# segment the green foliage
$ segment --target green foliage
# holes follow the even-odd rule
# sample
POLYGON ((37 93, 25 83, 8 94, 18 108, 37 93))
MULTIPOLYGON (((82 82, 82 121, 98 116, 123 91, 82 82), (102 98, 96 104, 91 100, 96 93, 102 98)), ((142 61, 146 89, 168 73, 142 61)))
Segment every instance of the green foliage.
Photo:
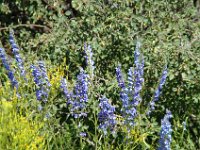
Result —
MULTIPOLYGON (((162 96, 157 104, 157 108, 153 115, 157 120, 161 120, 164 109, 167 108, 171 110, 175 118, 174 127, 174 139, 172 144, 174 149, 193 149, 200 147, 199 139, 200 113, 199 109, 200 97, 199 91, 200 75, 200 46, 199 42, 200 30, 199 14, 192 1, 185 0, 181 1, 175 0, 171 0, 167 1, 163 0, 158 1, 148 0, 74 0, 67 2, 63 0, 56 0, 52 1, 42 0, 1 0, 0 3, 0 27, 0 37, 4 47, 8 50, 7 52, 12 60, 12 55, 9 50, 10 46, 8 43, 8 29, 13 27, 27 68, 31 77, 29 67, 35 60, 45 60, 49 66, 49 75, 52 85, 50 103, 46 109, 51 112, 52 118, 57 118, 48 122, 55 125, 43 127, 49 131, 47 141, 49 149, 58 149, 64 145, 69 146, 76 137, 73 137, 75 133, 70 130, 71 127, 65 124, 57 125, 60 122, 65 122, 65 101, 59 94, 59 84, 61 76, 67 76, 72 87, 80 66, 86 68, 84 61, 83 43, 86 42, 90 44, 93 49, 95 65, 95 78, 90 93, 91 101, 90 106, 94 112, 98 113, 97 103, 91 103, 98 100, 103 93, 111 99, 118 110, 120 106, 119 95, 119 91, 115 77, 115 67, 120 63, 122 64, 123 72, 127 72, 130 66, 133 66, 133 51, 137 38, 141 41, 142 45, 141 50, 145 58, 145 82, 142 92, 144 106, 150 101, 158 82, 163 66, 167 63, 169 70, 168 78, 162 93, 162 96), (178 125, 188 117, 188 129, 182 136, 182 128, 178 125), (188 141, 188 145, 184 140, 188 141)), ((153 149, 156 145, 156 138, 155 134, 159 132, 155 119, 151 121, 156 124, 150 130, 146 130, 146 127, 139 128, 134 133, 133 140, 142 139, 146 138, 147 142, 151 143, 154 147, 150 147, 142 141, 139 145, 138 149, 153 149)), ((35 88, 32 79, 29 86, 24 86, 24 80, 20 89, 22 93, 26 91, 29 102, 24 103, 20 102, 21 106, 31 110, 37 109, 34 92, 35 88)), ((3 68, 0 68, 0 77, 3 87, 7 92, 1 93, 7 101, 13 94, 7 81, 8 79, 3 68)), ((93 136, 84 141, 93 145, 100 144, 98 140, 101 137, 96 135, 93 142, 93 136)), ((16 68, 14 62, 12 62, 12 67, 16 68)), ((108 148, 105 141, 104 149, 108 148)), ((87 121, 94 125, 96 122, 87 121)), ((16 70, 17 78, 20 78, 16 70)), ((118 139, 111 142, 115 143, 118 139)), ((68 150, 73 147, 67 147, 68 150)), ((94 118, 91 116, 90 121, 94 118)), ((115 148, 115 146, 109 148, 115 148)))

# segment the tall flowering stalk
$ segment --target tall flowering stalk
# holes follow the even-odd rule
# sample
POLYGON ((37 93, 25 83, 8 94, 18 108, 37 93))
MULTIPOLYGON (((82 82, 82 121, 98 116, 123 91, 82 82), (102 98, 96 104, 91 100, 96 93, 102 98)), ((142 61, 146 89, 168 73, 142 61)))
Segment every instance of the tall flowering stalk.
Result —
MULTIPOLYGON (((135 105, 133 105, 129 100, 128 105, 127 109, 128 108, 127 110, 125 107, 126 117, 125 124, 129 124, 127 125, 132 126, 134 125, 134 120, 136 116, 137 112, 135 105)), ((135 79, 133 75, 134 74, 133 69, 133 67, 130 67, 128 71, 128 92, 127 92, 130 98, 132 98, 134 94, 134 85, 135 79)))
POLYGON ((41 75, 42 77, 45 81, 48 87, 52 86, 51 85, 50 82, 48 78, 46 67, 43 61, 39 61, 38 64, 39 67, 41 71, 41 75))
POLYGON ((46 72, 47 71, 43 69, 45 68, 44 63, 42 67, 41 65, 40 62, 38 66, 39 66, 39 67, 32 65, 31 64, 32 74, 34 78, 34 81, 37 87, 36 92, 37 101, 38 100, 43 100, 41 101, 46 102, 48 101, 49 89, 51 85, 48 79, 46 72))
POLYGON ((122 78, 121 68, 119 65, 116 69, 116 75, 118 83, 118 86, 122 89, 126 88, 125 87, 125 83, 123 77, 122 78))
POLYGON ((80 100, 80 102, 84 102, 84 103, 88 102, 88 92, 87 94, 88 90, 88 76, 81 67, 80 73, 77 77, 77 80, 74 90, 76 98, 80 100))
POLYGON ((119 67, 116 68, 116 74, 119 87, 121 88, 120 97, 122 101, 122 111, 125 118, 126 118, 125 123, 127 123, 132 126, 134 123, 134 119, 137 113, 136 108, 136 107, 141 101, 140 92, 142 88, 142 85, 144 81, 143 77, 144 71, 144 59, 143 57, 141 62, 140 57, 140 51, 139 53, 140 44, 141 43, 137 42, 135 51, 134 56, 134 62, 135 66, 133 70, 133 67, 129 68, 128 73, 128 87, 127 89, 121 73, 121 68, 119 67))
POLYGON ((104 97, 100 99, 100 103, 99 106, 101 110, 98 115, 98 118, 100 123, 99 128, 103 130, 104 134, 106 135, 108 130, 110 130, 112 133, 114 130, 114 128, 116 124, 116 117, 114 113, 115 111, 115 107, 113 106, 109 103, 107 98, 105 97, 104 97))
POLYGON ((25 70, 23 65, 23 61, 19 53, 19 48, 16 43, 14 37, 13 30, 10 30, 9 39, 12 49, 12 51, 17 62, 18 67, 20 71, 21 76, 26 80, 27 80, 25 76, 26 76, 25 70))
POLYGON ((62 78, 61 80, 61 84, 60 88, 61 88, 64 94, 67 99, 67 103, 68 105, 70 101, 71 103, 71 93, 68 91, 67 82, 65 78, 62 78))
POLYGON ((167 76, 167 67, 166 65, 162 73, 162 76, 159 83, 158 87, 155 92, 154 95, 153 99, 150 103, 149 105, 149 109, 147 113, 149 115, 154 109, 155 111, 155 102, 158 101, 159 97, 161 93, 161 91, 163 87, 163 86, 165 83, 167 76))
POLYGON ((135 52, 134 58, 135 58, 134 62, 135 66, 134 71, 134 90, 133 101, 133 105, 136 106, 140 103, 142 99, 141 100, 140 92, 142 88, 142 85, 144 81, 143 74, 144 70, 143 72, 144 68, 144 58, 143 58, 141 63, 140 61, 140 54, 139 50, 140 46, 140 42, 137 42, 135 52))
POLYGON ((84 125, 80 122, 82 116, 83 117, 87 117, 87 113, 85 111, 86 105, 88 101, 88 76, 81 67, 79 75, 77 76, 77 80, 73 91, 71 92, 68 90, 67 83, 66 79, 64 78, 61 79, 61 85, 60 87, 65 95, 65 96, 67 100, 67 106, 68 106, 70 111, 70 115, 76 119, 77 120, 75 120, 78 125, 79 136, 82 138, 88 135, 80 128, 84 125))
POLYGON ((17 90, 18 88, 18 81, 15 79, 13 71, 12 71, 8 62, 6 54, 4 49, 2 48, 0 48, 0 57, 5 68, 8 72, 8 77, 10 80, 12 84, 12 86, 16 88, 17 90))
POLYGON ((93 58, 92 60, 93 54, 92 49, 90 45, 87 45, 85 42, 84 47, 84 51, 86 55, 85 54, 86 62, 86 63, 89 69, 89 73, 91 78, 93 79, 94 75, 94 71, 95 67, 94 68, 94 63, 93 58))
POLYGON ((128 71, 128 90, 130 95, 133 95, 134 84, 133 71, 133 67, 130 67, 128 71))
POLYGON ((122 102, 122 106, 121 110, 123 114, 124 117, 126 118, 130 116, 131 112, 130 107, 129 96, 129 92, 125 85, 124 79, 123 79, 121 71, 121 67, 119 65, 116 69, 116 75, 118 83, 118 85, 121 89, 120 94, 120 98, 122 102))
POLYGON ((64 79, 61 80, 61 88, 63 91, 68 101, 67 102, 68 105, 70 105, 70 114, 75 118, 79 118, 83 116, 87 116, 87 113, 84 112, 84 110, 88 101, 88 76, 81 67, 80 73, 77 77, 76 85, 75 86, 73 92, 69 92, 67 88, 66 80, 64 79))
POLYGON ((159 146, 158 150, 170 150, 171 148, 170 149, 170 144, 172 140, 172 135, 171 137, 172 129, 171 124, 169 120, 171 117, 172 119, 172 115, 170 111, 168 110, 167 109, 166 115, 164 117, 161 121, 161 128, 160 135, 159 146))

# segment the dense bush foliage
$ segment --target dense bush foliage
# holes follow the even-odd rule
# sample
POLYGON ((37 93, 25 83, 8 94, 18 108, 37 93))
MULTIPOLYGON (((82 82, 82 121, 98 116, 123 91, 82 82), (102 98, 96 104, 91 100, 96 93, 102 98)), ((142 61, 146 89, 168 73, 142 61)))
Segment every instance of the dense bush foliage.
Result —
POLYGON ((5 48, 5 54, 9 59, 10 68, 5 69, 2 64, 0 70, 1 89, 0 93, 1 105, 0 141, 4 143, 0 149, 32 149, 36 148, 43 149, 78 149, 82 148, 87 149, 134 149, 154 149, 159 146, 159 136, 161 119, 165 120, 171 117, 164 116, 166 108, 170 110, 173 116, 171 120, 173 131, 171 145, 172 149, 200 149, 200 140, 198 136, 200 129, 200 113, 199 109, 200 99, 200 58, 200 46, 199 42, 200 32, 199 11, 200 7, 198 1, 178 0, 161 1, 145 0, 80 0, 64 1, 60 0, 50 1, 43 0, 17 1, 3 0, 0 4, 0 36, 2 43, 1 48, 5 48), (115 69, 121 64, 120 71, 126 86, 130 83, 130 74, 125 75, 130 71, 130 67, 136 68, 135 55, 136 40, 141 42, 140 50, 144 58, 144 80, 141 84, 143 89, 139 90, 142 100, 136 109, 141 113, 133 120, 136 124, 129 130, 126 125, 122 124, 124 117, 121 112, 123 105, 121 100, 124 89, 118 85, 115 69), (64 86, 60 89, 60 80, 65 77, 68 90, 72 92, 80 81, 80 67, 90 77, 88 83, 88 98, 87 107, 83 109, 89 116, 76 120, 73 115, 68 114, 79 98, 73 96, 73 101, 66 106, 67 99, 64 94, 69 96, 65 91, 63 94, 64 86), (116 124, 116 134, 109 133, 105 136, 98 128, 99 122, 97 116, 104 104, 99 106, 99 102, 107 102, 103 95, 109 99, 108 109, 115 110, 116 124), (155 104, 155 109, 149 117, 144 113, 155 96, 155 90, 159 87, 164 65, 167 65, 167 76, 166 81, 162 88, 162 93, 159 99, 155 104), (88 43, 91 47, 93 52, 94 67, 92 70, 93 63, 86 61, 86 56, 92 52, 85 52, 84 43, 88 43), (10 33, 10 29, 14 29, 16 39, 14 43, 10 33), (35 93, 43 91, 39 98, 35 93), (43 84, 36 82, 45 79, 43 84), (12 140, 12 145, 6 145, 12 140), (25 127, 28 131, 24 134, 25 127), (82 132, 87 132, 85 137, 82 132), (45 61, 44 65, 39 61, 45 61), (13 71, 13 76, 9 73, 13 71), (14 81, 18 81, 18 86, 14 81), (5 133, 5 129, 10 131, 5 133), (17 130, 21 131, 19 135, 17 130), (7 76, 8 71, 10 76, 7 76))

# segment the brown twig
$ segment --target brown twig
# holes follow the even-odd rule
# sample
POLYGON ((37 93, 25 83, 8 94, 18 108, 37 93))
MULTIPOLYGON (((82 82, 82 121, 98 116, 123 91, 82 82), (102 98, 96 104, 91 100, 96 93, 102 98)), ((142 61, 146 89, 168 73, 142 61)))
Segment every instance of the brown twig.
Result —
POLYGON ((2 30, 8 30, 11 28, 26 27, 33 28, 33 27, 38 28, 44 28, 45 30, 50 32, 51 29, 48 27, 43 25, 35 24, 19 24, 17 25, 16 25, 8 27, 4 27, 0 28, 0 32, 2 30))

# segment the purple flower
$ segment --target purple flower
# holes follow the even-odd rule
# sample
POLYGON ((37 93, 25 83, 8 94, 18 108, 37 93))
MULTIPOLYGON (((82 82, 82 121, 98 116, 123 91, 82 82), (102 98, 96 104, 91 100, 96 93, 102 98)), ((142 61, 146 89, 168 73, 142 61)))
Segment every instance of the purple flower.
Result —
POLYGON ((116 69, 116 75, 118 83, 118 86, 122 89, 126 88, 125 87, 125 84, 123 79, 121 71, 121 67, 119 65, 116 69))
POLYGON ((141 43, 137 42, 135 52, 135 57, 134 57, 135 59, 134 64, 135 62, 134 75, 134 90, 133 101, 133 105, 136 106, 140 103, 142 99, 141 100, 140 92, 142 88, 142 85, 144 81, 143 75, 144 71, 144 58, 143 58, 141 63, 139 59, 140 55, 139 48, 140 48, 140 44, 141 43))
POLYGON ((171 112, 167 110, 166 114, 162 120, 161 121, 161 128, 160 135, 159 146, 158 150, 170 150, 171 148, 170 149, 170 144, 172 140, 172 135, 171 137, 172 129, 171 124, 169 120, 169 119, 173 117, 172 116, 171 112))
POLYGON ((19 68, 21 76, 24 77, 25 80, 27 80, 25 76, 26 76, 25 73, 26 75, 25 70, 23 64, 23 62, 19 53, 19 48, 16 43, 14 37, 12 29, 10 32, 9 39, 12 49, 12 51, 14 55, 17 62, 17 64, 19 68))
POLYGON ((98 115, 98 118, 100 123, 99 128, 103 130, 104 134, 107 134, 107 130, 113 131, 116 124, 116 117, 114 113, 115 111, 115 107, 113 106, 109 103, 107 98, 105 97, 104 97, 100 99, 100 103, 99 106, 101 110, 98 115))
POLYGON ((48 87, 52 86, 51 85, 48 78, 46 68, 44 62, 40 61, 39 60, 38 65, 40 69, 42 78, 44 79, 48 87))
POLYGON ((45 118, 48 119, 51 117, 50 113, 46 113, 45 118))
POLYGON ((134 63, 136 66, 136 68, 138 68, 140 63, 139 61, 140 53, 139 51, 141 44, 139 41, 137 41, 134 55, 134 63))
POLYGON ((147 113, 149 115, 154 109, 155 111, 155 102, 158 101, 162 88, 165 83, 167 76, 167 67, 166 65, 163 71, 161 79, 157 89, 156 89, 153 99, 150 103, 149 105, 149 109, 147 113))
POLYGON ((88 78, 88 75, 84 73, 84 71, 81 67, 80 73, 77 77, 77 81, 74 89, 75 95, 80 102, 88 102, 88 93, 87 95, 88 89, 88 80, 87 82, 88 78))
POLYGON ((18 83, 14 76, 14 74, 11 69, 8 63, 8 62, 5 51, 3 48, 0 48, 0 57, 5 68, 8 72, 8 78, 9 78, 11 82, 13 87, 17 87, 15 88, 18 89, 18 83))
POLYGON ((160 93, 162 89, 162 88, 165 83, 167 76, 167 67, 166 65, 163 71, 161 79, 158 87, 155 92, 154 96, 154 100, 152 101, 158 101, 159 95, 160 97, 160 93))
POLYGON ((86 74, 85 73, 83 69, 81 67, 80 73, 77 77, 77 80, 72 94, 72 92, 69 93, 67 89, 66 79, 62 79, 61 84, 61 88, 65 94, 65 95, 68 100, 67 104, 69 104, 70 110, 71 115, 75 118, 86 117, 87 115, 88 114, 84 112, 85 107, 86 109, 86 104, 88 101, 88 75, 86 74))
POLYGON ((41 86, 39 85, 43 83, 40 81, 41 75, 41 73, 37 67, 33 65, 32 64, 30 68, 32 69, 32 74, 34 78, 34 82, 35 82, 37 86, 41 86))
POLYGON ((133 71, 133 67, 130 67, 128 71, 128 90, 130 95, 133 95, 134 83, 133 71))
POLYGON ((84 47, 84 49, 86 61, 86 65, 87 64, 89 69, 90 77, 93 78, 94 74, 94 68, 95 70, 94 63, 93 58, 92 60, 93 54, 92 49, 90 45, 87 45, 85 42, 84 47))
POLYGON ((127 124, 132 124, 131 121, 132 123, 135 117, 136 111, 136 109, 130 104, 129 97, 132 93, 133 84, 132 71, 133 70, 129 69, 128 76, 128 81, 130 81, 128 86, 128 90, 126 87, 124 81, 122 77, 121 69, 119 65, 116 69, 116 73, 118 84, 118 85, 121 89, 120 94, 120 98, 122 102, 122 106, 121 111, 123 114, 123 116, 125 119, 124 123, 127 124))
POLYGON ((87 134, 84 132, 80 132, 80 136, 82 137, 86 137, 87 134))
POLYGON ((123 79, 120 66, 116 68, 116 74, 119 87, 121 88, 120 97, 122 101, 122 108, 121 110, 125 119, 125 124, 129 124, 131 127, 134 123, 134 119, 137 113, 136 108, 141 101, 140 92, 142 88, 142 85, 144 81, 143 75, 144 73, 144 59, 143 57, 141 62, 140 59, 140 51, 139 53, 140 44, 141 43, 137 42, 135 51, 134 56, 134 60, 135 66, 133 70, 133 67, 129 68, 128 73, 128 88, 126 88, 125 83, 123 79), (133 100, 131 101, 130 102, 130 97, 133 100))
POLYGON ((129 98, 127 92, 128 92, 127 89, 122 89, 122 91, 120 93, 120 98, 122 102, 122 110, 121 108, 122 112, 123 112, 129 108, 129 98))
POLYGON ((121 67, 119 65, 116 69, 116 75, 118 83, 118 86, 121 88, 120 97, 122 101, 122 111, 124 114, 124 110, 128 109, 129 105, 129 104, 128 89, 126 88, 122 75, 121 71, 121 67))
POLYGON ((67 99, 68 103, 67 101, 67 104, 70 104, 72 96, 70 92, 68 91, 67 86, 67 82, 65 78, 62 78, 61 80, 61 84, 60 88, 61 88, 64 94, 67 99))
POLYGON ((41 66, 37 67, 33 65, 31 65, 32 72, 33 78, 34 76, 34 81, 37 87, 36 88, 36 94, 37 100, 42 100, 43 102, 47 102, 48 97, 49 93, 49 87, 51 86, 45 72, 44 73, 43 67, 41 70, 41 66))

